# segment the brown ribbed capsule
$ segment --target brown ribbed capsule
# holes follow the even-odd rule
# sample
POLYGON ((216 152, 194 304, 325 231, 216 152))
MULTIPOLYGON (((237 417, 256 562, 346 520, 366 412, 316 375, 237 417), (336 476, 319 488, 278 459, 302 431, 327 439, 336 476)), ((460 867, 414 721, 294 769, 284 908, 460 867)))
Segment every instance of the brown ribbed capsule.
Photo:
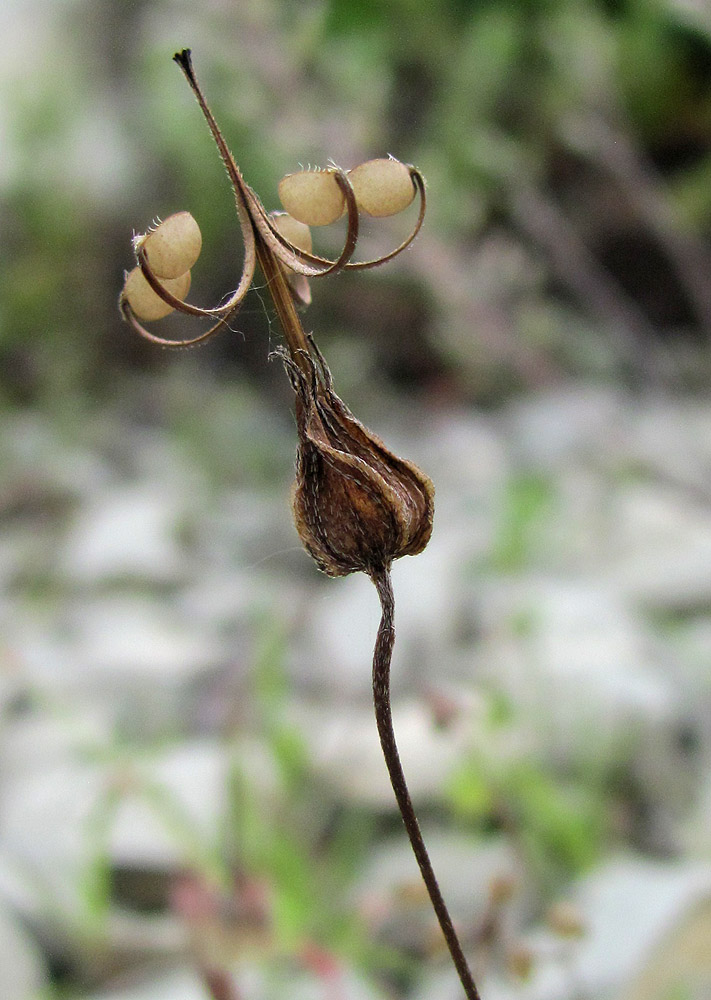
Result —
POLYGON ((292 501, 296 527, 302 543, 321 569, 330 576, 340 576, 361 570, 371 575, 388 568, 395 558, 420 553, 429 541, 433 524, 434 487, 430 479, 413 464, 396 456, 386 448, 382 441, 357 420, 334 391, 329 368, 313 343, 314 358, 308 357, 309 374, 288 359, 286 364, 297 395, 296 416, 299 441, 292 501))

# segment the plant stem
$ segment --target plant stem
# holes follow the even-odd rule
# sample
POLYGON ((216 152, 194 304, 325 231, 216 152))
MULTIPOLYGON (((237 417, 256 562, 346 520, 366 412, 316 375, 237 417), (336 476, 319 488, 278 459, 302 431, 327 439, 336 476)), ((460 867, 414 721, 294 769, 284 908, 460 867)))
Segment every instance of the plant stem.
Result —
POLYGON ((183 72, 196 98, 217 146, 233 187, 241 223, 250 226, 253 232, 256 255, 282 327, 292 359, 303 371, 308 372, 309 368, 305 356, 309 354, 308 343, 281 265, 265 242, 253 220, 253 216, 249 209, 250 196, 255 198, 245 183, 215 119, 206 101, 193 69, 190 49, 184 49, 173 57, 183 72))
POLYGON ((417 862, 465 994, 468 1000, 481 1000, 479 994, 433 870, 409 793, 401 763, 393 728, 390 698, 390 668, 395 637, 394 624, 394 597, 389 568, 382 568, 370 574, 381 602, 382 614, 375 643, 372 680, 375 714, 381 746, 398 806, 417 862))
POLYGON ((306 358, 310 353, 309 346, 294 301, 281 265, 273 253, 263 240, 259 232, 254 229, 257 259, 267 284, 267 288, 275 308, 291 356, 295 364, 307 374, 310 370, 306 358))

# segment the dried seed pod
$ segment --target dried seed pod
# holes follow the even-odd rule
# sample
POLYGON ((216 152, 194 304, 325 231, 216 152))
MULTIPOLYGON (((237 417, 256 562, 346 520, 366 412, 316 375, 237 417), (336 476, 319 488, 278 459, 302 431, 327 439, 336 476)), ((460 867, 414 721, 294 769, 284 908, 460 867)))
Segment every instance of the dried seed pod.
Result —
POLYGON ((317 353, 311 378, 290 361, 286 364, 297 394, 296 414, 299 443, 297 454, 296 480, 292 496, 295 524, 303 545, 325 573, 334 577, 361 571, 374 575, 389 567, 396 557, 418 554, 426 546, 432 531, 434 496, 433 483, 415 465, 397 457, 373 434, 356 419, 333 390, 330 373, 322 357, 317 353))
POLYGON ((405 209, 414 199, 416 191, 409 169, 406 165, 393 158, 381 158, 366 161, 347 173, 354 191, 358 208, 373 217, 384 217, 396 214, 405 209))
POLYGON ((191 269, 200 255, 202 244, 201 231, 196 221, 188 211, 182 211, 168 217, 146 235, 138 238, 134 243, 136 249, 142 247, 145 253, 147 263, 154 274, 160 278, 175 279, 191 269))
MULTIPOLYGON (((126 301, 137 318, 147 322, 158 320, 168 315, 174 311, 172 307, 162 300, 150 286, 139 267, 135 267, 126 277, 121 297, 126 301)), ((187 296, 192 279, 189 270, 175 279, 164 279, 161 283, 172 295, 182 300, 187 296)))
POLYGON ((318 170, 316 171, 302 171, 286 175, 279 184, 278 189, 279 197, 285 210, 298 221, 310 226, 320 226, 327 225, 337 220, 343 214, 345 206, 345 196, 337 181, 333 171, 318 170))
POLYGON ((313 247, 311 234, 309 226, 299 221, 289 214, 285 212, 271 212, 270 216, 273 223, 278 232, 295 247, 308 253, 312 252, 313 247))

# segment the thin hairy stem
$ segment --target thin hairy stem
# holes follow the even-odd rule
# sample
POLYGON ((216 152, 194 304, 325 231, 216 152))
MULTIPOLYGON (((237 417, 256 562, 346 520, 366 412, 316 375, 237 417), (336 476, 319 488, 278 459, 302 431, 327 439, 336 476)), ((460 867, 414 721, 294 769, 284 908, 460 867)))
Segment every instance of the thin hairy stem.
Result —
POLYGON ((383 568, 371 574, 379 596, 382 612, 374 650, 372 683, 376 721, 382 749, 399 809, 423 879, 466 996, 470 1000, 480 1000, 480 996, 435 876, 408 790, 394 734, 390 700, 390 668, 395 637, 394 624, 394 598, 389 568, 383 568))
POLYGON ((269 247, 258 237, 256 243, 258 261, 267 284, 267 288, 277 313, 290 354, 295 364, 304 371, 309 371, 306 358, 309 354, 309 346, 306 335, 297 312, 293 297, 283 269, 269 247))

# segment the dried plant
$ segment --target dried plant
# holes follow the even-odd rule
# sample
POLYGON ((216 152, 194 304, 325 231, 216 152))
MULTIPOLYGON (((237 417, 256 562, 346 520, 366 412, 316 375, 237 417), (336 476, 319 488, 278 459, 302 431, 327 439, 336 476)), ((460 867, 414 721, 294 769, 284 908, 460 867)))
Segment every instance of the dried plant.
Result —
POLYGON ((351 413, 334 391, 330 371, 313 338, 304 332, 297 309, 310 301, 308 280, 346 269, 367 269, 387 262, 412 243, 422 224, 426 203, 424 179, 417 169, 390 158, 367 161, 348 173, 337 166, 287 175, 278 186, 281 199, 288 213, 268 213, 242 176, 206 102, 193 70, 189 49, 174 56, 193 91, 214 138, 233 187, 244 246, 244 267, 236 290, 224 304, 208 310, 185 302, 190 284, 190 271, 201 250, 201 236, 195 220, 186 212, 177 213, 133 241, 138 266, 128 275, 119 301, 122 314, 140 335, 159 345, 182 347, 201 343, 228 325, 246 296, 258 263, 281 324, 288 351, 282 356, 294 390, 298 441, 295 484, 292 499, 296 527, 303 545, 324 573, 337 577, 361 570, 373 580, 383 610, 374 649, 372 682, 377 728, 394 792, 420 870, 468 1000, 480 998, 433 871, 406 784, 395 739, 390 704, 390 667, 394 642, 394 599, 389 568, 397 557, 421 553, 430 538, 433 520, 434 487, 430 479, 413 464, 396 456, 351 413), (419 213, 411 234, 400 246, 380 258, 358 262, 351 261, 358 238, 359 211, 380 218, 406 209, 419 194, 419 213), (188 340, 174 341, 155 335, 142 324, 175 311, 215 320, 211 328, 188 340), (309 225, 328 224, 347 213, 347 229, 343 249, 334 261, 312 253, 309 225))

